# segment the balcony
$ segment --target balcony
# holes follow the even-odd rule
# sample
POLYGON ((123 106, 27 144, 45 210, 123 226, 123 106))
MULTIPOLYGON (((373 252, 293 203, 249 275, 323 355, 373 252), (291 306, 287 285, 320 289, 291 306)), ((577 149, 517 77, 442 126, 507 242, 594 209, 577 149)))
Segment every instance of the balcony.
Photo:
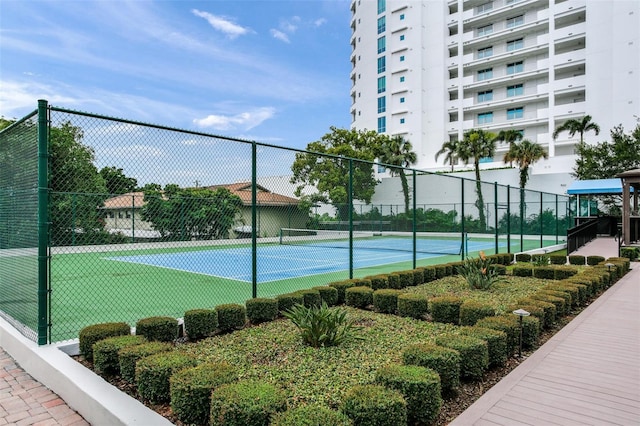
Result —
MULTIPOLYGON (((583 22, 578 24, 562 28, 554 32, 554 38, 556 42, 559 42, 575 38, 584 37, 586 29, 586 23, 583 22)), ((548 40, 548 34, 547 37, 548 40)))
POLYGON ((560 118, 565 119, 575 117, 581 117, 586 114, 586 102, 577 102, 573 103, 555 106, 553 110, 553 114, 556 118, 560 118))
POLYGON ((537 93, 534 89, 528 90, 532 93, 519 96, 506 97, 504 92, 501 94, 494 94, 494 99, 490 101, 477 103, 475 96, 465 97, 463 103, 463 108, 465 113, 470 112, 476 113, 485 110, 487 111, 501 109, 505 109, 517 106, 524 106, 541 102, 547 100, 549 96, 546 90, 547 85, 538 85, 539 90, 537 93))
POLYGON ((514 14, 516 10, 525 10, 530 9, 537 4, 544 5, 548 5, 548 0, 525 0, 500 6, 498 2, 494 2, 494 8, 489 11, 477 14, 475 8, 472 8, 463 12, 462 17, 465 25, 472 23, 479 23, 483 21, 494 21, 502 18, 508 15, 514 14))
POLYGON ((571 1, 564 2, 555 5, 554 10, 554 16, 557 17, 562 17, 562 16, 584 10, 586 6, 586 0, 573 0, 571 1))
POLYGON ((553 60, 555 67, 559 66, 576 63, 577 62, 584 62, 586 58, 586 49, 580 49, 578 50, 570 51, 565 53, 559 54, 554 56, 553 60))
POLYGON ((554 93, 558 94, 558 92, 571 92, 580 90, 584 91, 586 82, 586 77, 587 76, 583 75, 557 80, 552 83, 552 88, 554 93))

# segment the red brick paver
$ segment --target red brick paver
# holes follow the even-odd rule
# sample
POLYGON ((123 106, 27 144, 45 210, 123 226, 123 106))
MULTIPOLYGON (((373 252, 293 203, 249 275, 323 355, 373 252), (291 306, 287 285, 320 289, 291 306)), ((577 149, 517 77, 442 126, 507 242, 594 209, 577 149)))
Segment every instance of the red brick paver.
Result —
POLYGON ((25 426, 30 425, 40 426, 61 425, 71 425, 75 426, 90 425, 77 412, 72 409, 57 395, 35 380, 14 362, 15 361, 0 347, 0 426, 9 425, 25 426))

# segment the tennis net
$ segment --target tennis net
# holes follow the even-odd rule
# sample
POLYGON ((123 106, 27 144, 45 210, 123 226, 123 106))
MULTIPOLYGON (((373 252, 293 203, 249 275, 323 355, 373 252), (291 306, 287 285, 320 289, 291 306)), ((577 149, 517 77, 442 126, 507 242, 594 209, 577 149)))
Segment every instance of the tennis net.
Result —
MULTIPOLYGON (((281 228, 279 240, 281 245, 289 245, 328 248, 337 248, 350 249, 349 230, 320 230, 285 228, 281 228)), ((353 231, 353 250, 386 250, 414 252, 414 232, 403 232, 385 231, 381 232, 369 231, 353 231)), ((416 232, 415 237, 415 251, 418 253, 458 255, 462 253, 463 243, 460 233, 449 233, 451 234, 416 232)))

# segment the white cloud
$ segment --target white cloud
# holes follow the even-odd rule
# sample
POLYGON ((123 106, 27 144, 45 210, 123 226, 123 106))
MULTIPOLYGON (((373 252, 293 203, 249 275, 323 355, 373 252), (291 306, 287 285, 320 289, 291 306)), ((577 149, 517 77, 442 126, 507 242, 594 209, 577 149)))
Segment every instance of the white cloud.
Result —
POLYGON ((193 123, 200 127, 209 127, 217 130, 224 131, 238 129, 246 131, 251 129, 259 125, 266 120, 272 118, 275 114, 275 109, 271 107, 265 107, 252 110, 253 111, 244 112, 234 115, 217 115, 213 114, 201 119, 194 119, 193 123))
POLYGON ((236 24, 227 18, 226 17, 214 15, 207 12, 200 11, 196 9, 192 9, 192 13, 197 16, 203 18, 215 29, 226 34, 230 38, 235 38, 241 35, 245 35, 251 31, 249 29, 236 24))
POLYGON ((295 16, 288 20, 282 20, 280 23, 279 28, 283 31, 289 33, 294 33, 298 28, 298 24, 300 21, 300 17, 296 16, 295 16))
POLYGON ((320 19, 316 19, 313 23, 315 27, 319 27, 327 23, 327 20, 324 18, 318 18, 320 19))
POLYGON ((274 38, 275 38, 286 43, 290 43, 289 36, 281 31, 275 29, 271 29, 270 32, 274 38))
POLYGON ((97 153, 108 156, 118 158, 124 158, 128 160, 137 159, 147 159, 151 157, 166 157, 166 152, 162 150, 148 145, 134 144, 125 146, 104 148, 105 149, 97 149, 97 153))

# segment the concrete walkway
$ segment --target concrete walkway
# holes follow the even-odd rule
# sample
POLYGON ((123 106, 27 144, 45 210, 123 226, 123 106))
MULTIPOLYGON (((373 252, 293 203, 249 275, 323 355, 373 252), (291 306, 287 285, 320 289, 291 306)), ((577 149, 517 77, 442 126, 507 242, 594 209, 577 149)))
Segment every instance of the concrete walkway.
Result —
MULTIPOLYGON (((451 423, 452 426, 495 425, 640 425, 640 263, 632 263, 632 270, 582 312, 572 321, 451 423)), ((591 242, 573 254, 610 256, 617 257, 617 242, 609 238, 600 238, 591 242)))

